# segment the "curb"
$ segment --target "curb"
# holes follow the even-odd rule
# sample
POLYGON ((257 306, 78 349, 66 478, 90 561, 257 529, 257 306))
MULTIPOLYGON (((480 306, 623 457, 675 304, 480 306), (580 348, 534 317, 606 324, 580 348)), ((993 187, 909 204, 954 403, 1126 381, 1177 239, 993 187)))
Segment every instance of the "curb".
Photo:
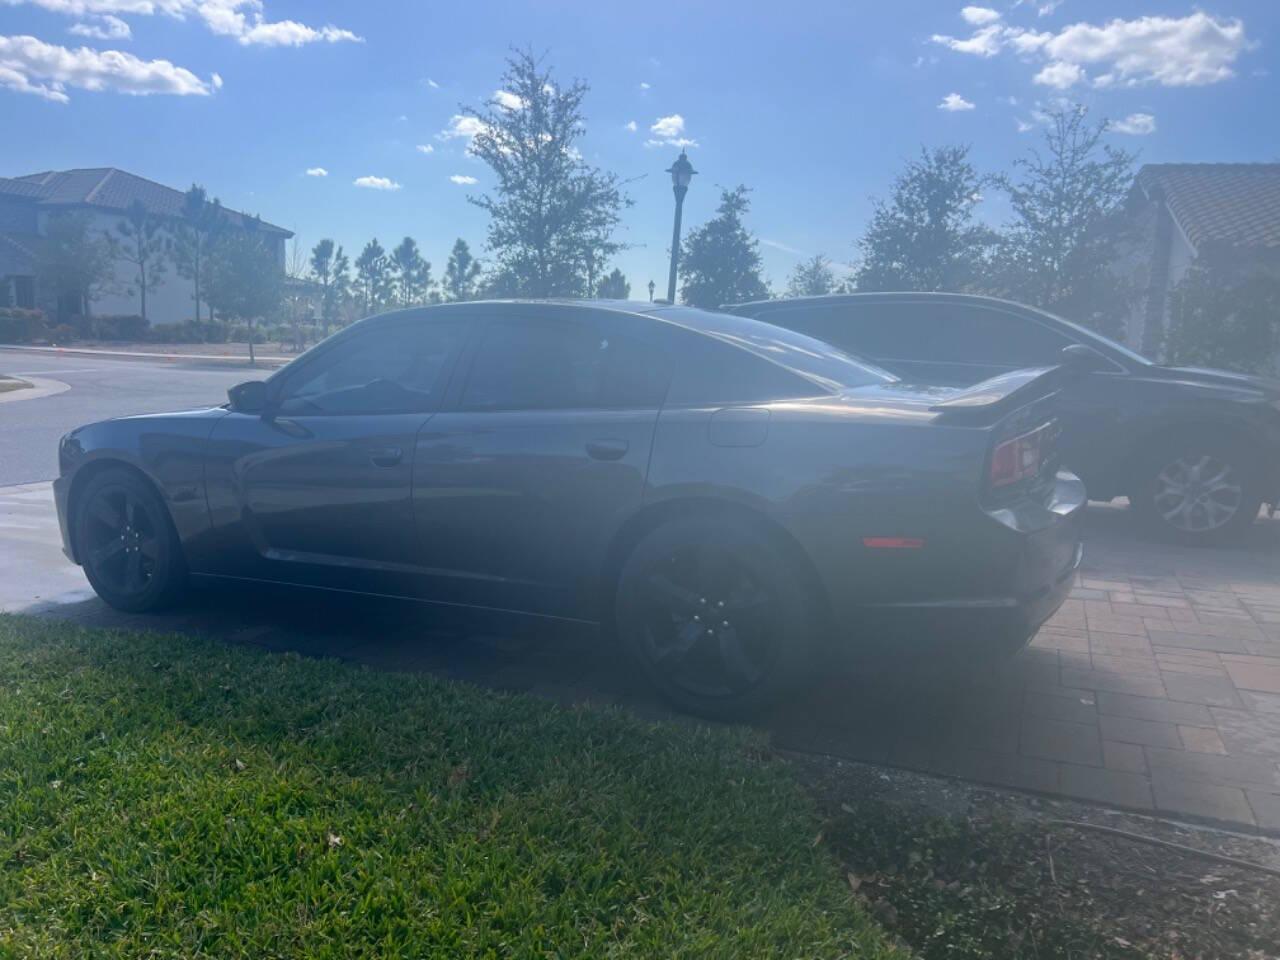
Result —
POLYGON ((282 356, 258 356, 254 365, 250 364, 247 357, 222 355, 166 353, 131 351, 117 351, 88 348, 64 347, 48 347, 0 344, 0 350, 41 355, 70 356, 79 356, 112 359, 137 360, 158 360, 168 362, 185 362, 216 363, 246 366, 282 366, 295 358, 282 356))
POLYGON ((69 384, 58 380, 23 375, 22 379, 32 387, 0 393, 0 404, 28 400, 33 400, 61 393, 71 389, 69 384))

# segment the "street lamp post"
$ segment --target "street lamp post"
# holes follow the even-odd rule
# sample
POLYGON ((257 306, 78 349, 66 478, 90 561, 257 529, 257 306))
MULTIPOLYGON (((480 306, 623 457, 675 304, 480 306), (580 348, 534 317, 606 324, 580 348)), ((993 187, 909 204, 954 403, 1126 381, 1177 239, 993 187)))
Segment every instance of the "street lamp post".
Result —
POLYGON ((679 254, 682 211, 683 202, 693 175, 696 173, 687 157, 686 152, 682 150, 680 156, 666 172, 671 173, 673 190, 675 198, 675 211, 667 298, 670 303, 675 304, 677 274, 679 254))

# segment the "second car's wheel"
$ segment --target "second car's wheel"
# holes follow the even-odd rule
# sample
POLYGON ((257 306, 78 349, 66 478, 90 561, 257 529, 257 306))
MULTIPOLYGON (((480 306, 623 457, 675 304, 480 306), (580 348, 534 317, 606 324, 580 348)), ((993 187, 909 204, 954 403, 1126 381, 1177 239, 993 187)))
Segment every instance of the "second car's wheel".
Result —
POLYGON ((615 606, 617 636, 650 680, 668 700, 689 711, 717 718, 744 716, 760 710, 786 696, 805 677, 822 615, 814 592, 767 534, 729 518, 677 518, 654 529, 637 544, 621 571, 615 606))
POLYGON ((1188 545, 1208 545, 1225 543, 1239 538, 1257 518, 1262 498, 1257 470, 1242 446, 1212 438, 1192 436, 1184 440, 1162 445, 1142 460, 1132 505, 1147 527, 1156 534, 1188 545))
POLYGON ((166 606, 177 598, 186 582, 186 566, 167 509, 153 487, 137 473, 125 468, 111 468, 91 478, 77 502, 75 532, 77 553, 90 583, 97 594, 112 607, 130 612, 141 612, 166 606))

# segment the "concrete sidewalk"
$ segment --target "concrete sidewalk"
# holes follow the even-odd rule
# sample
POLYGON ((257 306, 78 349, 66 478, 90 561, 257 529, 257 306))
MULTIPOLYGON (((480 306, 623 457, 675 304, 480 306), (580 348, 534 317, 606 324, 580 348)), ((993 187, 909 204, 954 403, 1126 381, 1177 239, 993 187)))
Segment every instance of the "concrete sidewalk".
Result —
MULTIPOLYGON (((829 672, 810 696, 760 721, 780 747, 878 763, 1280 836, 1280 522, 1261 522, 1243 548, 1194 550, 1143 541, 1131 531, 1125 510, 1094 507, 1088 518, 1086 565, 1072 598, 1020 656, 998 672, 967 682, 927 689, 902 676, 862 676, 829 672)), ((81 572, 61 555, 49 484, 0 488, 0 610, 22 610, 96 626, 172 630, 394 669, 426 670, 498 689, 528 691, 562 700, 616 702, 649 715, 666 715, 666 708, 590 633, 462 619, 411 603, 359 601, 300 591, 240 587, 196 592, 188 606, 165 614, 140 616, 115 613, 91 595, 81 572)))
MULTIPOLYGON (((89 357, 111 359, 211 363, 251 366, 247 354, 211 353, 192 354, 180 352, 118 350, 103 348, 14 345, 0 345, 0 351, 11 353, 27 353, 41 355, 89 357)), ((282 366, 292 360, 295 356, 256 355, 254 365, 269 368, 282 366)))

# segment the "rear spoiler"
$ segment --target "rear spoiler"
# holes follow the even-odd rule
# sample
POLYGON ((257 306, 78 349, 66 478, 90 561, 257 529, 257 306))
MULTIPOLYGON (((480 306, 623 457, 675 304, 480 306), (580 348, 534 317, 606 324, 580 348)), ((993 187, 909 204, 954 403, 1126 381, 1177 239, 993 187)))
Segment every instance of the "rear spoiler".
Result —
POLYGON ((931 406, 930 410, 939 414, 948 421, 962 422, 970 420, 988 422, 993 418, 1029 402, 1053 394, 1075 371, 1068 364, 1020 369, 985 380, 931 406))

